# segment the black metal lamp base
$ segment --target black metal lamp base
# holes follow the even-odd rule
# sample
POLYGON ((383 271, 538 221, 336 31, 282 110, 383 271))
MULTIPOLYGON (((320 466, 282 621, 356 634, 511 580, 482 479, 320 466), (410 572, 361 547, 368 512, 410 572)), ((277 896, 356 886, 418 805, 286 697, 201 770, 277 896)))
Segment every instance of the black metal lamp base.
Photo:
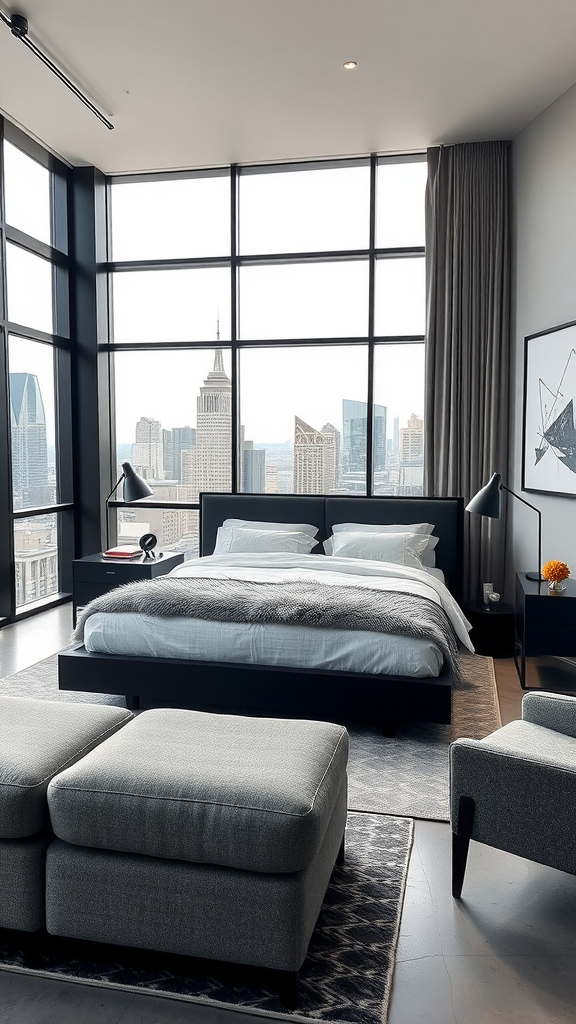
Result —
POLYGON ((545 581, 545 577, 544 577, 538 572, 529 572, 524 574, 527 579, 536 581, 541 582, 545 581))

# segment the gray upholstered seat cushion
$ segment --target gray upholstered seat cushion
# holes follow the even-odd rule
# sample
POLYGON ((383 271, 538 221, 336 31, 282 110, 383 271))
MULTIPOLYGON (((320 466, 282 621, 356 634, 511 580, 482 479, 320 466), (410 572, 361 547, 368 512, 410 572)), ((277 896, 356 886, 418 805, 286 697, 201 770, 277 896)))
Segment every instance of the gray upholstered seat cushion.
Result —
POLYGON ((329 723, 244 717, 167 709, 145 711, 114 737, 51 781, 48 797, 52 826, 57 836, 70 844, 266 872, 294 872, 302 869, 315 857, 324 837, 338 795, 346 783, 348 736, 345 728, 329 723))
MULTIPOLYGON (((451 776, 451 814, 453 830, 457 826, 460 796, 471 797, 475 803, 471 838, 491 846, 570 872, 576 872, 576 831, 574 827, 572 809, 576 802, 576 738, 553 730, 527 720, 511 722, 482 740, 458 739, 450 747, 451 776)), ((543 712, 555 713, 552 702, 543 712)), ((529 712, 532 717, 534 709, 529 703, 529 712)))
POLYGON ((31 836, 41 830, 48 820, 46 793, 49 781, 56 773, 72 764, 133 717, 131 712, 121 708, 98 705, 40 700, 0 695, 0 839, 16 839, 31 836))

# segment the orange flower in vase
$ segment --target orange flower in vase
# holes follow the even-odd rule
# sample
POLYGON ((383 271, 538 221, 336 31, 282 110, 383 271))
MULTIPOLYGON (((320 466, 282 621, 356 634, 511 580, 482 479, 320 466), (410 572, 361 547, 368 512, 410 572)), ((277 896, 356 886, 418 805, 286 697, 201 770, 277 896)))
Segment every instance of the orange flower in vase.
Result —
POLYGON ((563 581, 570 576, 570 570, 566 563, 558 560, 551 560, 544 565, 542 569, 542 576, 549 581, 549 589, 553 592, 564 591, 566 587, 563 581))

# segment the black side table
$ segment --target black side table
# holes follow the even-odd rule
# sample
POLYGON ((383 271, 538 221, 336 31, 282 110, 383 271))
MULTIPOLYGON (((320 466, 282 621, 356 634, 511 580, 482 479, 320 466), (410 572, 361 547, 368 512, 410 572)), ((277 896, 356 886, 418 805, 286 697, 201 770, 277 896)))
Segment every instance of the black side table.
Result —
POLYGON ((515 610, 513 606, 500 602, 492 603, 487 607, 483 602, 475 601, 464 608, 464 613, 472 625, 471 639, 477 653, 494 657, 512 657, 514 653, 514 622, 515 610))
POLYGON ((73 621, 75 626, 78 611, 90 601, 122 584, 144 579, 151 579, 168 573, 185 560, 182 552, 168 552, 154 558, 147 558, 143 555, 134 559, 116 559, 106 558, 100 553, 73 560, 73 621))
MULTIPOLYGON (((546 581, 540 582, 527 579, 525 573, 516 573, 516 663, 522 689, 534 689, 526 684, 526 658, 553 659, 576 659, 576 579, 570 578, 564 581, 566 590, 559 592, 551 592, 546 581)), ((543 688, 572 693, 576 690, 576 678, 573 671, 563 671, 564 679, 560 680, 557 672, 539 672, 543 688), (550 683, 545 677, 550 675, 550 683)), ((567 661, 566 669, 570 668, 567 661)))

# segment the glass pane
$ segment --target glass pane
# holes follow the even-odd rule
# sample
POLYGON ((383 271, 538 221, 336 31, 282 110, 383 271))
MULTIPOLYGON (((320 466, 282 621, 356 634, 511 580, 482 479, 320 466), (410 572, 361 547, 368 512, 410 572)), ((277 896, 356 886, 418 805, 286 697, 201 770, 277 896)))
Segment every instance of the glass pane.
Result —
POLYGON ((375 352, 375 375, 374 379, 375 409, 374 461, 374 493, 392 495, 421 495, 423 491, 423 418, 424 396, 424 344, 407 344, 403 345, 377 345, 375 352), (381 428, 377 426, 380 417, 381 428), (382 443, 385 435, 385 449, 382 443))
POLYGON ((403 162, 379 163, 377 170, 376 215, 376 247, 381 248, 425 246, 425 192, 427 177, 427 167, 426 160, 414 162, 403 162))
POLYGON ((325 251, 367 248, 369 243, 369 201, 370 171, 368 166, 331 169, 300 170, 240 175, 240 211, 239 250, 241 254, 253 254, 325 251))
POLYGON ((7 223, 43 242, 51 245, 51 175, 47 169, 5 139, 4 144, 4 174, 6 219, 7 223))
POLYGON ((368 327, 368 261, 242 267, 240 271, 240 337, 245 340, 367 336, 368 327))
POLYGON ((14 508, 18 509, 49 504, 57 501, 55 438, 56 432, 55 403, 54 351, 51 346, 16 337, 9 336, 9 377, 13 494, 14 508))
POLYGON ((425 261, 423 256, 399 259, 381 259, 376 261, 375 292, 375 336, 425 335, 425 261))
POLYGON ((112 258, 117 261, 130 260, 224 256, 230 253, 230 177, 226 174, 221 176, 132 183, 114 182, 112 186, 111 220, 112 258))
MULTIPOLYGON (((201 491, 227 491, 231 489, 231 409, 230 352, 217 349, 196 351, 136 352, 119 352, 115 353, 117 466, 117 476, 122 475, 121 462, 129 461, 137 473, 146 479, 153 491, 152 501, 174 502, 179 501, 196 502, 201 491)), ((138 523, 139 537, 146 532, 155 532, 164 550, 198 551, 197 517, 188 510, 153 510, 140 508, 121 510, 120 523, 138 523)), ((130 543, 126 536, 122 525, 121 542, 130 543)), ((122 498, 122 486, 116 496, 122 498)), ((132 524, 130 537, 136 528, 132 524)))
POLYGON ((163 552, 183 552, 185 561, 199 556, 199 510, 183 509, 148 509, 141 507, 117 508, 117 529, 118 543, 134 545, 147 533, 154 533, 158 542, 155 548, 156 554, 163 552))
POLYGON ((364 405, 365 416, 367 385, 367 347, 362 345, 242 350, 240 354, 240 412, 243 449, 239 489, 246 491, 261 489, 268 493, 366 493, 366 460, 358 435, 354 435, 354 458, 350 433, 346 433, 346 419, 351 405, 364 405))
POLYGON ((113 336, 116 344, 191 341, 204 341, 220 338, 230 340, 230 270, 224 268, 212 269, 190 269, 117 273, 113 275, 113 336))
POLYGON ((16 600, 17 610, 34 602, 58 594, 60 589, 58 567, 58 532, 57 513, 14 520, 14 528, 16 600))
POLYGON ((7 292, 8 319, 15 323, 53 334, 53 298, 52 279, 53 269, 50 262, 8 242, 6 248, 7 292))

